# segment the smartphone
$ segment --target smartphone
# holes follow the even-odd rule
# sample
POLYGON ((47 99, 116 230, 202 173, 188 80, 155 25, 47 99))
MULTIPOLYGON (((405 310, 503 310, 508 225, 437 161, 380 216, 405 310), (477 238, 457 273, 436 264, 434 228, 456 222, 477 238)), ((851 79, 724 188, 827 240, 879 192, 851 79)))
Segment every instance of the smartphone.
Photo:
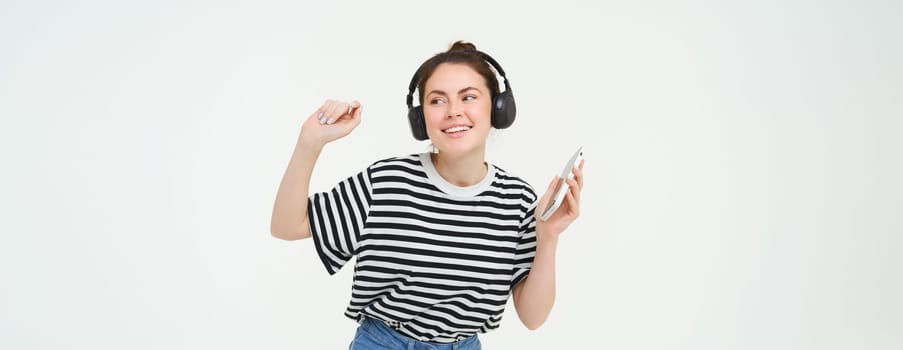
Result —
POLYGON ((572 169, 577 166, 583 158, 582 146, 580 146, 570 159, 569 159, 560 176, 560 182, 557 190, 552 198, 551 202, 541 215, 540 218, 543 221, 547 220, 558 208, 561 204, 569 187, 566 180, 573 177, 572 169))

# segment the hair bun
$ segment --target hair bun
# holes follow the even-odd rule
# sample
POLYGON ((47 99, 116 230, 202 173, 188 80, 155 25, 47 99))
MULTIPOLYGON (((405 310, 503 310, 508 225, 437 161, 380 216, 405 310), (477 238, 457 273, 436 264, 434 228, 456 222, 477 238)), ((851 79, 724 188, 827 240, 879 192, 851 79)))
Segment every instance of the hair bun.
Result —
POLYGON ((449 47, 448 52, 459 51, 473 51, 477 50, 475 45, 469 42, 461 41, 463 40, 459 40, 455 42, 449 47))

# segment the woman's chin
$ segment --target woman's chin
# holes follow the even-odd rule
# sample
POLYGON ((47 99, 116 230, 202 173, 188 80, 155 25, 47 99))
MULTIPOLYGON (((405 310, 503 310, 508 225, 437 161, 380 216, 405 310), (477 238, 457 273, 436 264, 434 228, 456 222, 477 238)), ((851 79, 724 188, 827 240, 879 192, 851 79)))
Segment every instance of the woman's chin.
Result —
POLYGON ((477 145, 470 143, 461 143, 456 142, 452 143, 434 144, 439 151, 439 152, 444 153, 450 155, 465 155, 482 151, 482 148, 477 145))

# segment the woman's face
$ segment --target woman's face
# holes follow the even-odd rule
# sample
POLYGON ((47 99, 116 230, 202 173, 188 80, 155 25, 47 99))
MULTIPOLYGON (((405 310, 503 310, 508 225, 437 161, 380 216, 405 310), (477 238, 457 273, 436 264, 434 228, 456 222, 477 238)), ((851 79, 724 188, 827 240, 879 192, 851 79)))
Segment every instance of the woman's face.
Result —
POLYGON ((472 152, 483 152, 487 138, 491 128, 491 103, 492 97, 484 78, 466 64, 444 63, 437 67, 424 86, 425 96, 423 103, 423 109, 427 133, 434 146, 441 152, 456 154, 464 154, 472 152))

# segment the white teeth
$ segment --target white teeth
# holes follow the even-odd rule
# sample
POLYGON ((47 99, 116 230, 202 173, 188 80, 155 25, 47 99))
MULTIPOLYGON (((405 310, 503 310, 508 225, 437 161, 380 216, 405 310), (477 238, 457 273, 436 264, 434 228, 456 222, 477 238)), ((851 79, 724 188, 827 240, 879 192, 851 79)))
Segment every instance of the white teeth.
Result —
POLYGON ((465 131, 470 129, 470 127, 466 126, 456 126, 458 127, 453 127, 445 130, 446 133, 452 133, 461 131, 465 131))

